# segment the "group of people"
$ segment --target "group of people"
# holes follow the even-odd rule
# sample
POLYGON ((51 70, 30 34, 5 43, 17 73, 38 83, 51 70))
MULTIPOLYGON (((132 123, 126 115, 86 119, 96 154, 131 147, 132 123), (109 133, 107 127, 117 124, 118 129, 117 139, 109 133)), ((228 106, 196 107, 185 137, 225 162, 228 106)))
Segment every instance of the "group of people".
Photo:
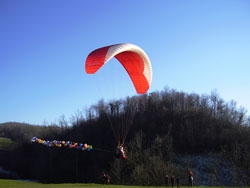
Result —
MULTIPOLYGON (((167 174, 165 177, 165 182, 166 186, 170 186, 171 184, 171 187, 174 187, 176 183, 177 188, 180 188, 180 177, 178 176, 174 177, 176 176, 171 176, 170 178, 167 174)), ((188 174, 188 186, 193 187, 193 183, 194 179, 192 171, 189 171, 188 174)))
MULTIPOLYGON (((174 177, 176 176, 171 176, 170 178, 167 174, 165 177, 165 183, 167 187, 171 185, 172 188, 176 185, 178 187, 176 188, 180 188, 180 177, 178 176, 174 177)), ((106 185, 110 184, 111 179, 109 175, 106 173, 104 173, 103 176, 103 184, 106 185)), ((187 186, 193 187, 193 180, 194 180, 192 171, 189 171, 188 175, 188 179, 189 185, 187 186)))
POLYGON ((175 186, 175 182, 177 187, 178 188, 180 187, 180 178, 178 175, 175 179, 175 176, 168 177, 170 176, 166 175, 165 178, 166 187, 167 186, 171 185, 173 188, 175 186))
MULTIPOLYGON (((166 186, 170 186, 171 184, 171 187, 177 186, 177 188, 180 188, 180 176, 175 176, 177 177, 173 176, 170 177, 167 175, 166 174, 165 179, 166 186)), ((125 151, 123 147, 123 144, 118 144, 118 146, 116 150, 116 152, 115 154, 117 158, 120 158, 127 159, 127 157, 125 153, 125 151)), ((194 179, 192 171, 189 171, 188 174, 188 186, 193 187, 193 183, 194 179)), ((104 173, 103 178, 104 185, 105 184, 109 184, 110 182, 110 177, 109 175, 104 173)))
POLYGON ((109 175, 106 173, 104 173, 103 176, 103 183, 104 185, 108 185, 109 184, 111 179, 109 175))

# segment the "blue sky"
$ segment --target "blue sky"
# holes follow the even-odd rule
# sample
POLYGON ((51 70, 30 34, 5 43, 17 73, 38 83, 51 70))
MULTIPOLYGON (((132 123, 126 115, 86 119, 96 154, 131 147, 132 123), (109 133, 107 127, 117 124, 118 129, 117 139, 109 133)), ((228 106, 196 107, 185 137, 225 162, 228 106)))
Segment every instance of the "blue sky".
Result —
POLYGON ((96 48, 118 43, 130 43, 140 46, 148 55, 152 63, 153 75, 152 85, 148 92, 160 91, 167 87, 190 93, 208 94, 215 89, 225 101, 235 100, 239 106, 245 107, 250 112, 250 78, 249 74, 250 66, 250 2, 246 0, 188 0, 142 0, 76 0, 72 1, 64 0, 0 0, 0 123, 12 121, 40 124, 44 122, 55 122, 63 115, 68 120, 77 113, 96 103, 101 98, 107 100, 135 95, 135 90, 126 72, 114 58, 95 75, 86 75, 84 68, 84 63, 88 54, 96 48))

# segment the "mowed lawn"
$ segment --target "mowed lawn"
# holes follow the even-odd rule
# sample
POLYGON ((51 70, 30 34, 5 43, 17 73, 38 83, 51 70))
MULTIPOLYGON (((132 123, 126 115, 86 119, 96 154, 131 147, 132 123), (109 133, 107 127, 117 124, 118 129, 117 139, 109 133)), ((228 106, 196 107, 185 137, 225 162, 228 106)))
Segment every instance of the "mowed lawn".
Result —
POLYGON ((34 182, 21 181, 17 180, 8 180, 0 179, 0 188, 82 188, 80 187, 87 188, 100 188, 104 187, 109 188, 116 188, 120 187, 121 188, 125 186, 104 185, 96 184, 88 184, 74 183, 56 184, 46 184, 34 182))
POLYGON ((93 184, 73 183, 57 184, 47 184, 32 182, 23 181, 15 180, 8 180, 0 179, 0 188, 82 188, 80 187, 85 188, 127 188, 125 187, 133 188, 137 188, 144 187, 144 188, 147 186, 129 186, 115 185, 111 185, 93 184))
MULTIPOLYGON (((110 185, 92 184, 87 184, 75 183, 57 184, 45 184, 33 182, 29 182, 16 180, 6 180, 0 179, 0 188, 82 188, 80 187, 85 188, 127 188, 125 187, 134 188, 147 188, 145 187, 154 188, 164 188, 164 186, 133 186, 115 185, 110 185)), ((204 188, 202 187, 192 187, 195 188, 204 188)), ((221 187, 215 187, 215 188, 219 188, 221 187)), ((213 187, 209 187, 209 188, 213 188, 213 187)), ((226 187, 222 187, 221 188, 225 188, 226 187)), ((189 187, 184 187, 187 188, 189 187)))

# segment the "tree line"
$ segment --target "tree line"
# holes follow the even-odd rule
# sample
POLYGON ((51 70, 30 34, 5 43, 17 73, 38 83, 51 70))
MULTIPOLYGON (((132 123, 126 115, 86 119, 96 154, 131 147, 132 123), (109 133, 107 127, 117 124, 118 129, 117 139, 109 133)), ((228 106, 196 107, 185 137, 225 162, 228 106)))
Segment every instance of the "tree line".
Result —
MULTIPOLYGON (((235 185, 243 172, 246 177, 250 177, 250 118, 244 108, 238 108, 235 101, 225 102, 216 91, 212 91, 210 95, 199 95, 195 93, 190 94, 166 88, 162 91, 110 101, 101 100, 90 107, 84 112, 78 112, 70 125, 62 116, 58 124, 38 126, 16 123, 6 123, 0 125, 0 137, 8 137, 20 144, 8 151, 4 151, 4 155, 0 155, 0 166, 17 173, 20 178, 35 179, 45 183, 60 182, 101 182, 103 172, 110 173, 112 182, 117 184, 144 185, 164 185, 164 174, 178 174, 183 180, 182 184, 186 184, 185 175, 189 167, 179 166, 173 163, 176 154, 219 153, 234 166, 235 171, 241 172, 235 174, 235 185), (34 136, 47 140, 68 140, 76 142, 87 143, 93 145, 93 151, 82 151, 65 148, 57 148, 31 143, 30 139, 34 136), (128 160, 116 159, 114 153, 119 141, 125 141, 125 148, 128 156, 128 160)), ((249 186, 250 180, 245 177, 244 184, 249 186)))

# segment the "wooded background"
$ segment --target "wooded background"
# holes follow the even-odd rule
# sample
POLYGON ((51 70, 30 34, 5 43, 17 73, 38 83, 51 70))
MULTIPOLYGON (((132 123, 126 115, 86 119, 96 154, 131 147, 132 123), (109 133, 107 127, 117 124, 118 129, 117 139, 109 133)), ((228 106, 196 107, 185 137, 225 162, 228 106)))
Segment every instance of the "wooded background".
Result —
POLYGON ((74 182, 93 182, 100 183, 104 172, 110 174, 112 183, 117 184, 142 185, 165 185, 165 174, 179 175, 183 184, 187 184, 187 173, 190 167, 176 164, 175 159, 177 155, 217 154, 229 162, 232 167, 235 186, 240 181, 250 186, 250 118, 243 107, 238 108, 235 101, 225 102, 216 91, 212 91, 210 95, 200 95, 193 93, 189 94, 170 89, 165 90, 119 100, 109 101, 101 100, 83 112, 79 112, 73 117, 71 123, 67 122, 63 115, 57 124, 42 125, 38 126, 12 122, 0 124, 0 167, 16 173, 1 175, 1 178, 13 178, 34 179, 45 183, 74 182), (63 140, 89 144, 93 146, 93 151, 84 151, 66 148, 49 147, 31 142, 33 136, 46 140, 63 140), (116 159, 114 155, 118 138, 123 139, 126 135, 125 148, 129 160, 116 159))

